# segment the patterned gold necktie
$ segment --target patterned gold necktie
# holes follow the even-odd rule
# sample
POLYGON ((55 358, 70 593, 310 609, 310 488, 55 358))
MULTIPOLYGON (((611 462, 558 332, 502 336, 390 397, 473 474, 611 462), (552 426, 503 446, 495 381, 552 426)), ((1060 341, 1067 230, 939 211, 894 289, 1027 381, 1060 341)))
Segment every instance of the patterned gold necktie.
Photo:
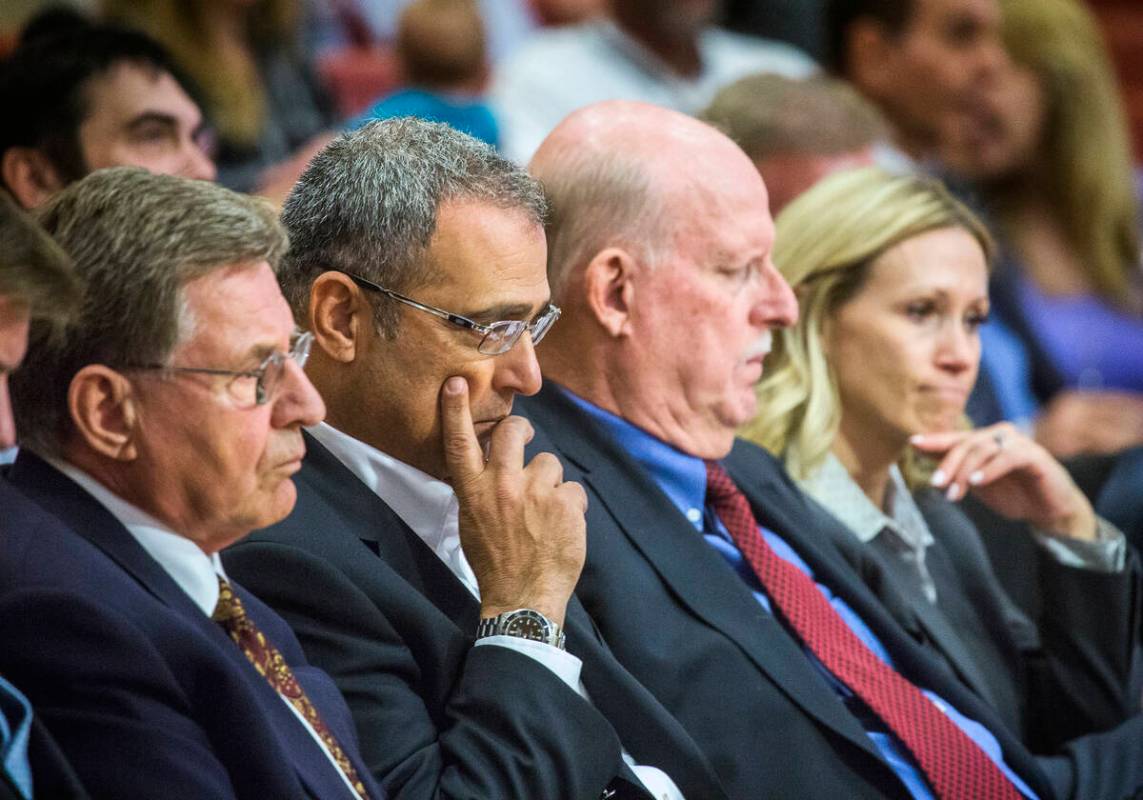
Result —
POLYGON ((219 599, 211 619, 220 624, 256 669, 282 697, 286 699, 303 717, 318 735, 347 779, 362 800, 369 800, 369 796, 355 768, 332 733, 321 719, 315 707, 306 695, 281 653, 264 635, 247 615, 244 606, 227 581, 219 576, 219 599))

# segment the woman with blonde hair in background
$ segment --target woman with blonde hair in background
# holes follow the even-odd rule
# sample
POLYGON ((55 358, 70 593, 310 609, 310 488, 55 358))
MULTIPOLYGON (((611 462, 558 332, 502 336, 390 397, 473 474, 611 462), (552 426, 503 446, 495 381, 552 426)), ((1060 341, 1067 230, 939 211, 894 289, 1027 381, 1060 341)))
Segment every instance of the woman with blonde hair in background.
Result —
POLYGON ((1012 63, 986 91, 983 105, 950 122, 940 157, 952 174, 971 183, 999 239, 1002 251, 993 280, 992 293, 997 316, 1022 344, 1027 367, 994 367, 993 357, 1001 352, 1004 330, 989 331, 988 376, 1001 397, 1029 399, 1005 410, 1008 416, 1024 416, 1043 403, 1035 423, 1035 437, 1059 457, 1085 452, 1107 453, 1143 443, 1143 272, 1141 268, 1139 191, 1119 89, 1098 25, 1090 12, 1078 0, 1001 0, 1004 42, 1012 63))
POLYGON ((760 414, 742 434, 780 456, 795 479, 866 547, 859 571, 877 594, 903 590, 930 637, 958 667, 962 678, 988 700, 1036 753, 1048 753, 1069 739, 1114 725, 1139 707, 1129 690, 1134 644, 1139 627, 1133 599, 1137 586, 1122 534, 1096 517, 1089 502, 1049 452, 1008 423, 970 430, 963 414, 980 359, 979 329, 989 314, 988 266, 994 245, 982 224, 935 180, 866 168, 832 175, 793 202, 777 219, 774 261, 800 299, 797 326, 778 332, 758 390, 760 414), (992 568, 976 528, 955 504, 969 492, 1000 515, 1027 521, 1039 546, 1044 615, 1035 621, 1015 606, 992 568))

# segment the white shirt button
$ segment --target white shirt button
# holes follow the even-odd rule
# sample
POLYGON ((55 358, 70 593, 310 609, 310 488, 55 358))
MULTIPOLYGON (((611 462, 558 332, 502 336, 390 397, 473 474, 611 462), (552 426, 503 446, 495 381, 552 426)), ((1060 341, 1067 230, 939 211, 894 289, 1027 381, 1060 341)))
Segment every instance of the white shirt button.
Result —
POLYGON ((687 510, 686 515, 687 519, 693 523, 698 522, 702 519, 703 515, 702 511, 697 508, 691 508, 687 510))

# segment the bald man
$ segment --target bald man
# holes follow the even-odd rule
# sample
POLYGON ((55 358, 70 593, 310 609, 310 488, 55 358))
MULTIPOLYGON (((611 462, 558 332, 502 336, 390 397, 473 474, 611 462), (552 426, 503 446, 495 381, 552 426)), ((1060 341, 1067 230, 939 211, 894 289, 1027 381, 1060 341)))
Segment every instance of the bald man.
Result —
POLYGON ((892 585, 877 599, 862 582, 860 553, 840 549, 854 538, 798 490, 772 456, 734 437, 736 429, 757 413, 755 391, 774 328, 791 325, 798 315, 794 296, 770 260, 774 232, 763 182, 744 153, 715 129, 675 112, 640 104, 612 101, 571 114, 542 144, 530 167, 549 193, 549 284, 564 316, 538 354, 545 385, 534 398, 520 398, 518 407, 538 430, 530 447, 559 455, 566 477, 588 490, 587 558, 577 592, 621 661, 690 730, 733 797, 1056 797, 1098 797, 1104 776, 1086 776, 1064 759, 1050 778, 992 710, 959 681, 948 665, 912 637, 919 629, 892 585))

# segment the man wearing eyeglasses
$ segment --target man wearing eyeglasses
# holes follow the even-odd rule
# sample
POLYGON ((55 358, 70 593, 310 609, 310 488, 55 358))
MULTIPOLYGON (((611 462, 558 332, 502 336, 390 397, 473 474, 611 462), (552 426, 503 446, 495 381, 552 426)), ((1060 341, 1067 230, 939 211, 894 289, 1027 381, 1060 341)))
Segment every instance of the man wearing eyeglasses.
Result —
POLYGON ((205 182, 121 168, 94 172, 50 199, 39 220, 73 261, 86 286, 80 313, 61 335, 33 322, 25 367, 12 375, 12 403, 22 438, 22 450, 10 474, 12 485, 42 509, 5 542, 0 570, 0 671, 26 692, 93 797, 369 800, 383 797, 360 757, 349 711, 330 677, 307 664, 297 641, 283 620, 230 580, 218 558, 219 549, 289 513, 297 496, 291 479, 305 453, 301 429, 322 419, 324 404, 302 370, 311 337, 298 334, 273 272, 287 240, 268 205, 205 182))
POLYGON ((488 147, 445 126, 402 118, 372 124, 336 140, 314 160, 286 203, 283 218, 292 242, 279 277, 297 318, 315 337, 309 371, 329 407, 327 422, 314 428, 298 483, 299 505, 289 518, 226 551, 226 568, 291 622, 311 660, 331 673, 350 702, 368 765, 387 791, 403 798, 725 798, 711 770, 681 726, 614 659, 573 594, 584 558, 584 495, 548 454, 523 462, 531 425, 511 414, 514 395, 536 393, 541 381, 534 350, 559 314, 549 301, 543 221, 545 205, 538 183, 488 147))

